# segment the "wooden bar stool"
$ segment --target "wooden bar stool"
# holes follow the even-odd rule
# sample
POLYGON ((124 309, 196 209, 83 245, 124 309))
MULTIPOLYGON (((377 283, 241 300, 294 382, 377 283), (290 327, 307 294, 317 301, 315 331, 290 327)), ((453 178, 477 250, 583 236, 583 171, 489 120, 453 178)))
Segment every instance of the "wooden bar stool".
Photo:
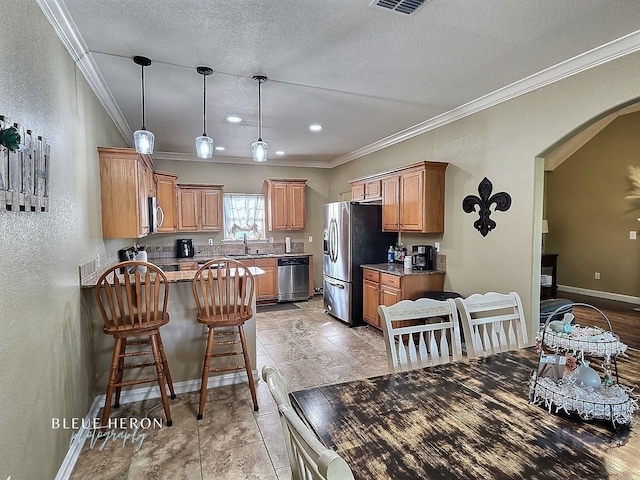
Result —
POLYGON ((207 345, 204 359, 197 420, 202 419, 205 404, 209 374, 214 372, 237 371, 245 368, 254 405, 254 411, 258 410, 257 396, 243 327, 245 322, 252 318, 255 289, 254 277, 245 265, 237 261, 225 258, 210 260, 198 270, 192 282, 193 292, 197 310, 197 321, 208 327, 207 345), (211 357, 217 358, 243 355, 243 365, 210 367, 211 357), (223 352, 213 354, 214 347, 223 347, 223 352), (230 347, 239 344, 241 348, 236 348, 229 351, 230 347))
POLYGON ((172 398, 176 397, 159 329, 170 321, 167 309, 169 286, 166 276, 159 267, 151 263, 136 261, 126 261, 113 266, 103 273, 97 283, 95 291, 97 302, 104 321, 104 333, 114 336, 115 342, 101 425, 106 426, 110 414, 111 400, 115 388, 115 396, 114 409, 119 407, 121 387, 157 381, 161 395, 167 426, 171 426, 172 422, 165 385, 165 378, 172 398), (124 370, 155 367, 156 376, 147 378, 124 380, 124 370), (153 358, 143 363, 125 363, 125 359, 139 358, 144 356, 153 358), (140 349, 151 346, 149 351, 140 349), (135 347, 131 350, 127 351, 128 347, 135 347))

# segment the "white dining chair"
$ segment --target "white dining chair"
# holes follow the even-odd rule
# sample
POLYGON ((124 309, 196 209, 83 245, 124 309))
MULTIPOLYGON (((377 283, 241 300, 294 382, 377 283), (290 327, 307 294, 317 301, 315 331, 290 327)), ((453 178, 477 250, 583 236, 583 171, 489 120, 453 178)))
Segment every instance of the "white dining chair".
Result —
POLYGON ((380 305, 377 310, 381 316, 389 370, 395 372, 442 364, 463 359, 459 323, 455 304, 451 298, 443 301, 422 298, 417 300, 403 300, 391 306, 380 305))
POLYGON ((277 404, 290 463, 292 474, 292 480, 353 480, 354 478, 350 468, 343 458, 333 451, 322 444, 300 417, 292 406, 289 399, 285 379, 277 369, 265 365, 262 370, 262 376, 277 404))
POLYGON ((473 357, 483 356, 516 349, 527 346, 528 339, 525 319, 520 296, 515 292, 504 294, 493 292, 482 294, 474 294, 466 298, 456 298, 455 302, 459 310, 463 328, 464 338, 468 356, 473 357))

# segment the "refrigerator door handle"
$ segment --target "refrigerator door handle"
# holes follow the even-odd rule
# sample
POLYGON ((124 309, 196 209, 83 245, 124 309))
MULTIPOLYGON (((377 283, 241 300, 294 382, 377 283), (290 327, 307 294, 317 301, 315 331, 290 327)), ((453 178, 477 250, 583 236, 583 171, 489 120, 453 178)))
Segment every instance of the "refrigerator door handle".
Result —
POLYGON ((327 281, 327 285, 328 284, 332 286, 337 287, 341 289, 345 289, 345 286, 341 284, 331 282, 327 281))
POLYGON ((335 263, 338 257, 338 228, 336 219, 332 218, 329 225, 328 242, 329 257, 331 261, 335 263))

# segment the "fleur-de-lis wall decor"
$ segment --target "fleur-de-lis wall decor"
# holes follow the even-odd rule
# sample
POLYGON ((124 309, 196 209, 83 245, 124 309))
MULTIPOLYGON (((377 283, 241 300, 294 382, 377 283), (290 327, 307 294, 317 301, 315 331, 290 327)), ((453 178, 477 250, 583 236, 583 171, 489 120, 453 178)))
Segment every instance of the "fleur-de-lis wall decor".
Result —
POLYGON ((462 206, 463 210, 467 213, 471 213, 475 211, 475 206, 479 206, 479 219, 474 222, 474 226, 484 237, 496 227, 496 222, 490 218, 491 212, 491 205, 495 203, 495 211, 507 211, 511 205, 511 198, 509 194, 505 192, 501 192, 491 195, 493 187, 491 183, 485 176, 478 186, 478 190, 479 196, 469 195, 463 199, 462 206))

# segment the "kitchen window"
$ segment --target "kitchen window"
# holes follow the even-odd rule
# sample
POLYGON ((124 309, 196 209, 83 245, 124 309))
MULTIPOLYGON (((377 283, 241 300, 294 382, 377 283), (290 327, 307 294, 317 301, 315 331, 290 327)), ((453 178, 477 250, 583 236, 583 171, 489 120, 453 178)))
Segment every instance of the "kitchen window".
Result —
POLYGON ((263 194, 244 194, 224 193, 223 198, 224 224, 224 240, 243 240, 245 233, 248 240, 265 240, 265 220, 264 216, 265 208, 265 199, 263 194))

